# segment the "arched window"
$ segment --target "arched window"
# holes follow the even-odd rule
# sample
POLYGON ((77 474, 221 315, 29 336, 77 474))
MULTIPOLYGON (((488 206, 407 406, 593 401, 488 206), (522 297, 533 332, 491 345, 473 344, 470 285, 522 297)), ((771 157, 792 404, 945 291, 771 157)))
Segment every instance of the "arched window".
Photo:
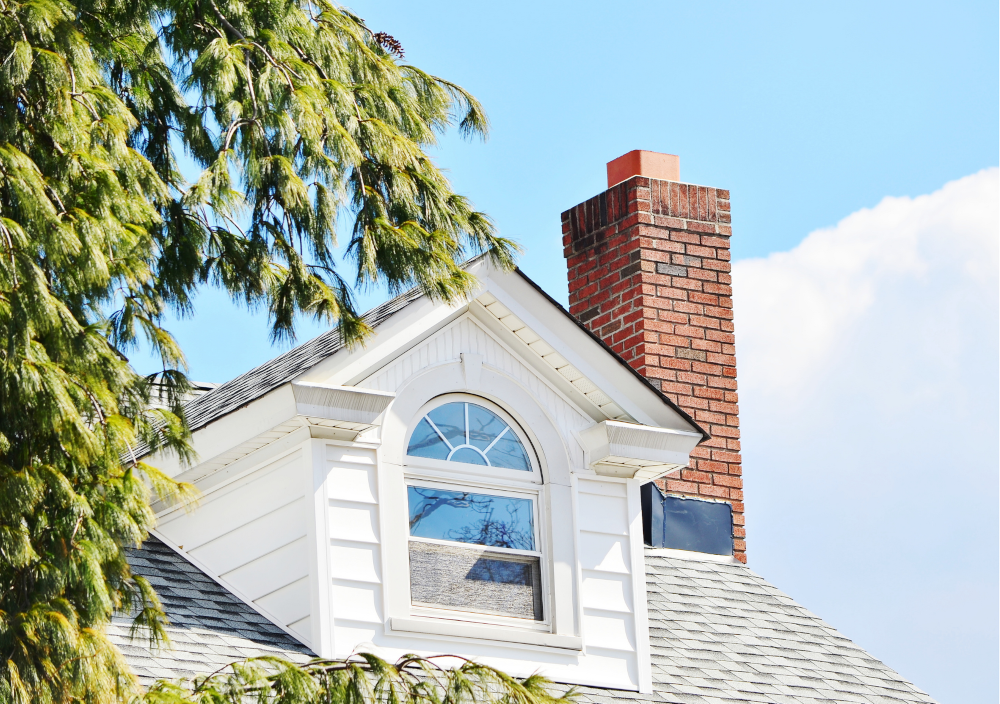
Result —
POLYGON ((407 452, 411 456, 429 458, 526 471, 531 471, 532 467, 524 447, 517 435, 499 415, 480 405, 468 402, 450 402, 431 410, 420 422, 411 437, 407 452))
POLYGON ((411 605, 417 614, 455 619, 460 617, 453 612, 465 612, 465 619, 500 618, 536 622, 546 621, 539 511, 540 474, 530 447, 502 410, 474 397, 455 394, 427 410, 414 427, 407 446, 407 490, 411 605))

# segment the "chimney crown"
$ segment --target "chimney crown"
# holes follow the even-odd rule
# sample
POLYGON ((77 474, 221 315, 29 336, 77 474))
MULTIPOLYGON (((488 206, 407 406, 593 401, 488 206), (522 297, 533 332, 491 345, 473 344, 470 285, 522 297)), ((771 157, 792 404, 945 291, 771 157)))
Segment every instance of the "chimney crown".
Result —
POLYGON ((610 188, 634 176, 642 176, 659 180, 680 182, 679 163, 679 156, 641 150, 634 150, 607 163, 607 184, 610 188))

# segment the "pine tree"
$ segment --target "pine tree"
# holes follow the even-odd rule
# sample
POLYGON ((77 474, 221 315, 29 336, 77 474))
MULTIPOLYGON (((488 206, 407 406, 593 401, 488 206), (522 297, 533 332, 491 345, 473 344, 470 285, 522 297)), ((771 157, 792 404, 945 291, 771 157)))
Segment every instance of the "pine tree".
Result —
POLYGON ((262 704, 364 704, 370 702, 389 704, 475 704, 479 702, 491 702, 495 704, 572 704, 576 691, 571 689, 559 694, 547 679, 536 674, 519 680, 495 669, 466 659, 449 656, 430 658, 408 655, 393 663, 389 663, 372 654, 361 654, 339 661, 317 660, 302 666, 274 658, 258 658, 232 664, 216 672, 190 681, 158 682, 145 695, 144 704, 210 704, 253 701, 262 704))
POLYGON ((163 638, 163 615, 151 586, 129 570, 122 547, 141 543, 153 523, 149 493, 185 500, 193 488, 172 481, 139 459, 135 448, 168 449, 192 459, 181 400, 187 388, 183 353, 162 323, 167 313, 191 314, 193 292, 201 285, 223 286, 237 301, 269 310, 273 338, 291 338, 297 313, 335 323, 349 342, 362 341, 367 331, 351 299, 352 286, 379 284, 391 291, 418 284, 431 296, 454 300, 474 283, 457 262, 482 251, 501 267, 512 267, 517 245, 497 235, 489 219, 453 191, 426 151, 450 124, 468 137, 487 136, 488 122, 477 100, 459 87, 404 63, 402 46, 389 35, 371 32, 360 18, 323 0, 0 0, 0 701, 42 704, 81 701, 97 704, 127 700, 137 694, 136 683, 104 630, 114 612, 136 612, 136 627, 156 642, 163 638), (135 373, 125 355, 143 338, 158 353, 164 370, 154 380, 167 391, 167 408, 149 408, 152 379, 135 373), (348 269, 339 268, 333 254, 339 220, 348 234, 348 269), (184 182, 177 161, 185 151, 203 171, 194 183, 184 182))

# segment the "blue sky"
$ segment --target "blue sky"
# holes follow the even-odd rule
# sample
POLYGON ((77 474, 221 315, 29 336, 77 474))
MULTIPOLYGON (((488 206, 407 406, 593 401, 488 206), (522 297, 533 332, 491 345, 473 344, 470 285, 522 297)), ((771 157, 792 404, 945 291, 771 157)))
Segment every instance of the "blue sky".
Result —
MULTIPOLYGON (((561 302, 567 298, 559 235, 559 213, 604 189, 606 162, 635 148, 680 154, 682 180, 732 189, 735 236, 733 258, 757 256, 792 247, 809 232, 890 195, 918 195, 998 162, 997 7, 989 2, 801 3, 671 3, 667 2, 415 3, 370 0, 349 5, 376 31, 388 31, 403 43, 408 61, 468 88, 486 105, 494 129, 487 144, 446 137, 435 154, 458 190, 495 219, 502 233, 525 245, 521 267, 561 302)), ((247 329, 251 317, 230 307, 220 294, 206 294, 198 307, 198 319, 174 326, 198 379, 220 382, 267 359, 271 352, 263 323, 247 329), (246 342, 238 350, 218 348, 217 341, 235 333, 246 342)), ((365 307, 382 299, 377 290, 359 296, 365 307)), ((305 320, 299 339, 316 335, 319 329, 305 320)))
MULTIPOLYGON (((972 302, 996 297, 995 192, 983 187, 995 173, 936 194, 945 184, 998 165, 997 2, 685 3, 666 2, 430 3, 360 0, 349 4, 376 31, 387 31, 403 43, 408 61, 470 89, 486 105, 494 130, 486 144, 446 137, 434 154, 459 191, 494 218, 501 232, 525 245, 521 267, 559 301, 567 300, 559 213, 605 189, 604 163, 634 148, 680 154, 682 180, 732 190, 734 260, 746 262, 744 309, 737 286, 736 317, 745 435, 750 565, 941 701, 997 701, 996 306, 972 302), (788 262, 811 262, 806 237, 823 228, 845 253, 865 238, 881 242, 898 229, 927 261, 922 273, 893 273, 873 258, 869 278, 833 267, 814 274, 872 294, 848 311, 834 285, 815 293, 830 318, 830 339, 804 353, 819 362, 803 370, 798 389, 815 388, 808 402, 773 391, 759 330, 796 331, 794 311, 767 305, 766 282, 785 281, 788 262), (988 262, 986 278, 969 277, 967 264, 939 265, 942 242, 975 242, 968 259, 988 262), (921 313, 944 300, 967 306, 962 316, 946 306, 938 311, 949 332, 933 350, 922 344, 938 333, 922 327, 921 313), (874 383, 844 396, 860 370, 881 366, 895 360, 874 383), (906 404, 900 395, 937 376, 950 380, 906 404), (947 219, 951 202, 982 215, 974 221, 947 219), (862 430, 845 420, 859 402, 870 412, 862 430), (794 443, 776 431, 779 417, 798 424, 794 443), (932 235, 914 228, 915 217, 941 222, 932 235), (921 450, 921 440, 943 434, 954 440, 921 450), (823 535, 810 543, 796 516, 823 535), (932 200, 882 200, 936 193, 932 200), (833 428, 840 442, 823 444, 833 428), (822 531, 810 515, 824 515, 822 531)), ((196 317, 173 325, 198 380, 223 382, 281 352, 268 344, 266 318, 236 309, 216 292, 199 296, 196 317)), ((379 291, 362 292, 363 308, 382 300, 379 291)), ((302 341, 320 330, 306 320, 299 333, 302 341)))

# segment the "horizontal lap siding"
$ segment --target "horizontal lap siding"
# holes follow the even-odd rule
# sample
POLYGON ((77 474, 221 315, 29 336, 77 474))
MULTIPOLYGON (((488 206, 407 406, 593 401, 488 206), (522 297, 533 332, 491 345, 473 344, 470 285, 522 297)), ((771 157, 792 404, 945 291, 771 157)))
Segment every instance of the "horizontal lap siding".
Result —
MULTIPOLYGON (((382 541, 377 476, 376 453, 326 445, 324 463, 328 476, 331 600, 335 654, 345 655, 364 642, 373 642, 393 653, 418 652, 426 654, 449 652, 467 656, 525 676, 537 670, 557 681, 627 689, 638 686, 640 680, 636 588, 632 572, 634 560, 626 483, 579 479, 578 525, 584 529, 577 535, 582 562, 577 586, 581 600, 581 632, 586 650, 582 653, 537 650, 529 646, 507 647, 498 642, 430 639, 417 634, 383 632, 385 579, 401 579, 408 569, 406 557, 382 570, 382 541)), ((582 471, 584 459, 576 434, 593 423, 471 317, 461 317, 357 384, 363 388, 398 393, 411 379, 433 367, 460 363, 464 353, 481 355, 484 367, 504 374, 534 396, 560 433, 572 467, 582 471)))
POLYGON ((578 542, 582 582, 583 632, 587 660, 596 671, 638 682, 638 663, 632 555, 627 487, 625 483, 601 481, 581 477, 577 483, 577 506, 579 531, 578 542))
POLYGON ((264 466, 230 485, 207 494, 195 512, 173 514, 160 524, 158 532, 171 544, 188 554, 214 576, 273 618, 278 624, 288 628, 308 642, 311 634, 309 596, 309 571, 303 455, 296 451, 264 466))
POLYGON ((327 473, 329 536, 328 555, 331 579, 330 583, 334 649, 337 656, 348 656, 360 642, 373 641, 381 631, 384 623, 376 466, 375 451, 327 444, 324 451, 324 462, 327 473))

